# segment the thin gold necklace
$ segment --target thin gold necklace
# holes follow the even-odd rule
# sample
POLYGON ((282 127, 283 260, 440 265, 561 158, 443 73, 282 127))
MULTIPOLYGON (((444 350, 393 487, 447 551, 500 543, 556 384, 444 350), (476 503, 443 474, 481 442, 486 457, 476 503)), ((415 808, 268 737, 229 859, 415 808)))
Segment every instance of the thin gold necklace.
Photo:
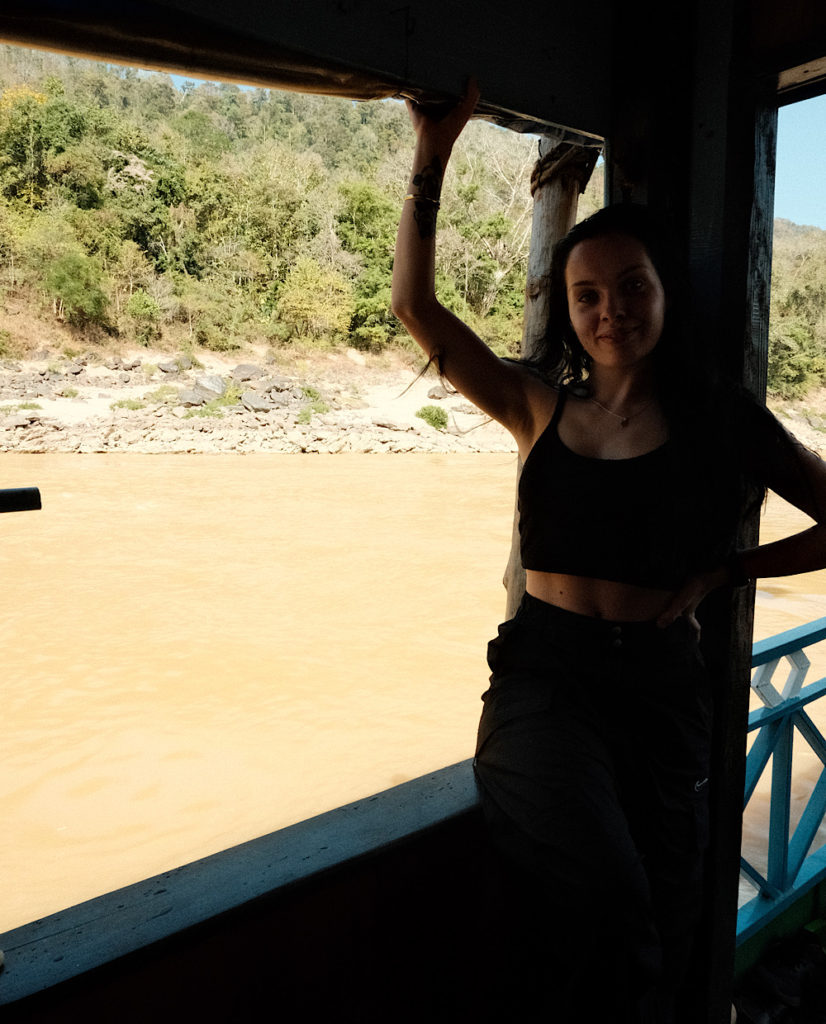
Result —
POLYGON ((625 416, 616 413, 609 409, 592 397, 589 397, 589 401, 600 409, 620 422, 620 427, 625 428, 631 420, 639 415, 647 409, 654 401, 653 397, 641 407, 635 411, 625 416))

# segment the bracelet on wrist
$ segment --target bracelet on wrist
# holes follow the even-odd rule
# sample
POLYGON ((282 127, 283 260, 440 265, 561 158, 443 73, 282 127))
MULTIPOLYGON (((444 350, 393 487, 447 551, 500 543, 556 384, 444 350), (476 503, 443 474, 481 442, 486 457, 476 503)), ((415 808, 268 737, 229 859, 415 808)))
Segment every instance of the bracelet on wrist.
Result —
POLYGON ((431 203, 438 209, 440 206, 440 200, 436 199, 420 194, 409 193, 404 198, 405 202, 409 200, 421 201, 431 203))

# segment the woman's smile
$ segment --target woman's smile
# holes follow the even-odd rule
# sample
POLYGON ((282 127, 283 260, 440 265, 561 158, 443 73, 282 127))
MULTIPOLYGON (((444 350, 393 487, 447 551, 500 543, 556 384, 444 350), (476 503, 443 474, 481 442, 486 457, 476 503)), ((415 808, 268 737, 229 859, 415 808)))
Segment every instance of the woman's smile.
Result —
POLYGON ((662 332, 665 313, 665 296, 663 286, 644 246, 636 239, 623 235, 609 235, 580 242, 571 251, 566 268, 566 281, 570 320, 578 339, 594 364, 633 365, 647 357, 654 349, 662 332))
POLYGON ((601 332, 596 335, 597 340, 621 343, 626 341, 636 328, 631 326, 624 326, 609 329, 601 332))

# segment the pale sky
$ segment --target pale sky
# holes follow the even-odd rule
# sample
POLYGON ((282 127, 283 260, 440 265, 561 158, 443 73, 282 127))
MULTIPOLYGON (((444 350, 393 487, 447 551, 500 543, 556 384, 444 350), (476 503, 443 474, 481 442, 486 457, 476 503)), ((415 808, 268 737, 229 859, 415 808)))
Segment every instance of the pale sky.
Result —
POLYGON ((775 194, 775 217, 785 218, 801 225, 812 225, 826 230, 826 95, 779 109, 779 118, 776 189, 775 194))

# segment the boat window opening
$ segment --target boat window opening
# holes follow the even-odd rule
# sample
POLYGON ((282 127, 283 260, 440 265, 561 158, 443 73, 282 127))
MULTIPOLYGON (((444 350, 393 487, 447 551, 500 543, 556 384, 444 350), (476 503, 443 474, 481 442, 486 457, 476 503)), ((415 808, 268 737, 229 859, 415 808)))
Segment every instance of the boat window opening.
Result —
MULTIPOLYGON (((413 141, 402 105, 393 102, 364 104, 189 80, 18 48, 2 47, 0 129, 9 139, 29 128, 43 144, 12 170, 4 165, 0 214, 9 242, 0 252, 0 345, 9 357, 2 402, 8 430, 2 486, 40 486, 44 508, 35 516, 3 517, 0 556, 6 580, 6 703, 0 735, 6 759, 3 862, 12 884, 3 903, 7 929, 455 763, 472 754, 480 696, 486 686, 485 644, 504 614, 503 572, 510 542, 515 458, 510 439, 456 397, 431 397, 435 377, 412 386, 422 361, 404 340, 395 344, 379 298, 357 292, 363 267, 382 269, 368 242, 373 229, 391 242, 413 141), (427 404, 447 409, 450 429, 440 432, 415 414, 427 404), (105 308, 78 306, 71 270, 105 308), (362 155, 361 177, 335 159, 344 149, 362 155), (301 297, 324 297, 328 308, 301 308, 301 297), (348 314, 344 329, 330 306, 336 296, 348 314), (359 334, 350 330, 357 301, 363 303, 359 334), (200 405, 180 396, 201 389, 200 405), (294 202, 294 221, 277 219, 294 202)), ((520 339, 520 313, 512 309, 527 242, 534 143, 491 126, 473 124, 471 153, 446 205, 479 233, 469 241, 447 226, 444 258, 452 292, 475 304, 482 323, 489 282, 507 266, 507 301, 491 315, 491 340, 500 347, 520 339)))

